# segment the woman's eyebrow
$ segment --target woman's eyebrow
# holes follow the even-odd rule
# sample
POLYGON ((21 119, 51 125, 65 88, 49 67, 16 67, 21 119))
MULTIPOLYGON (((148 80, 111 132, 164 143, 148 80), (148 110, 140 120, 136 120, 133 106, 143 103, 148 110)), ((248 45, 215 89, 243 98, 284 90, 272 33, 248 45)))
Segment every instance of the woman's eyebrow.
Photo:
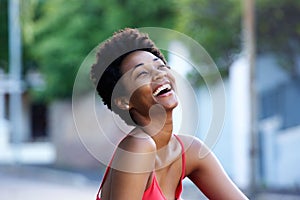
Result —
POLYGON ((144 65, 144 63, 140 63, 136 65, 135 64, 134 69, 142 65, 144 65))

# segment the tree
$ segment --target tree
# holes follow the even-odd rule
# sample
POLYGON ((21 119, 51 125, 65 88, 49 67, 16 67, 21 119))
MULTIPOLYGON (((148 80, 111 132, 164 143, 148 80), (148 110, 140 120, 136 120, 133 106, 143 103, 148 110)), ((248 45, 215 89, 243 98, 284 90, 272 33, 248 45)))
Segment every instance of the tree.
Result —
MULTIPOLYGON (((234 56, 240 52, 242 43, 241 24, 242 15, 241 2, 237 0, 220 1, 216 0, 183 0, 179 1, 173 0, 149 1, 138 0, 134 1, 124 0, 105 0, 101 1, 95 0, 84 1, 80 0, 65 1, 61 0, 28 0, 23 2, 23 27, 25 47, 24 54, 26 68, 35 67, 41 69, 46 78, 47 86, 46 91, 40 95, 49 99, 70 97, 75 75, 80 64, 91 49, 111 35, 116 30, 126 27, 139 27, 150 26, 171 28, 179 31, 191 37, 200 43, 207 51, 216 63, 222 74, 226 75, 230 65, 234 60, 234 56)), ((282 1, 278 0, 257 0, 256 7, 256 17, 257 53, 273 53, 277 55, 280 64, 295 75, 296 55, 300 48, 299 35, 299 9, 299 2, 291 0, 282 1)), ((5 1, 1 1, 1 14, 7 11, 3 7, 5 1)), ((197 84, 201 81, 201 77, 192 77, 197 84)), ((3 34, 4 27, 0 33, 3 34)), ((1 54, 1 59, 5 54, 1 54)))
MULTIPOLYGON (((240 52, 241 45, 241 3, 237 0, 228 0, 224 1, 214 0, 185 0, 179 2, 181 8, 180 13, 178 16, 177 24, 178 30, 193 38, 194 39, 205 48, 217 65, 222 75, 226 75, 229 67, 234 60, 234 55, 240 52)), ((203 84, 202 78, 197 75, 199 73, 190 73, 190 78, 195 85, 203 84)), ((197 55, 192 55, 192 57, 197 57, 197 55)), ((213 80, 215 78, 209 77, 213 80)))
POLYGON ((186 0, 180 2, 181 11, 178 20, 178 30, 188 35, 197 41, 204 47, 216 62, 220 68, 227 68, 233 60, 232 55, 233 54, 239 51, 241 39, 241 6, 238 0, 233 0, 221 1, 217 0, 186 0))
POLYGON ((8 68, 8 10, 7 8, 8 4, 7 0, 1 0, 0 3, 0 45, 1 43, 0 48, 0 69, 7 70, 8 68))
MULTIPOLYGON (((226 72, 234 59, 234 55, 241 51, 242 38, 241 37, 241 2, 236 0, 221 1, 215 0, 185 0, 179 2, 181 9, 177 25, 179 30, 190 36, 200 43, 206 49, 222 72, 226 72)), ((275 54, 279 64, 285 69, 289 71, 292 76, 299 75, 296 70, 298 52, 300 52, 300 2, 291 0, 284 1, 276 0, 257 0, 256 5, 256 22, 257 54, 266 53, 275 54)), ((199 84, 200 77, 191 77, 199 84)))
POLYGON ((297 63, 296 59, 299 57, 300 47, 300 1, 287 0, 283 1, 277 0, 273 1, 269 0, 258 0, 256 8, 256 25, 257 33, 258 53, 271 53, 275 54, 279 64, 290 73, 292 77, 299 76, 299 73, 296 69, 297 63))
POLYGON ((174 0, 148 1, 136 0, 138 1, 106 0, 101 1, 97 0, 82 1, 74 0, 65 1, 63 0, 54 0, 44 1, 30 0, 31 3, 36 2, 34 9, 35 14, 31 16, 27 23, 31 20, 32 28, 32 36, 25 36, 31 38, 28 42, 26 48, 33 63, 37 63, 37 65, 45 76, 47 85, 45 92, 41 95, 50 100, 54 98, 69 98, 72 93, 72 88, 76 73, 81 63, 87 54, 97 45, 106 39, 115 31, 121 28, 128 27, 157 26, 167 27, 171 28, 174 23, 174 0), (143 9, 140 8, 143 4, 143 9))

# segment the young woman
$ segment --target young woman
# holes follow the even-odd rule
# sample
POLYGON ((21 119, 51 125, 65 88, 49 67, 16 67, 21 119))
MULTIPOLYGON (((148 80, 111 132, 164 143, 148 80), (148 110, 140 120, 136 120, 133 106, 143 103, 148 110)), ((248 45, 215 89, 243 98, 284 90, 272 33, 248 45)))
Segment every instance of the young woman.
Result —
POLYGON ((169 200, 180 199, 183 179, 187 177, 210 199, 248 199, 228 177, 212 152, 197 138, 187 135, 174 135, 173 130, 172 110, 179 104, 176 94, 176 82, 171 70, 162 54, 146 34, 141 33, 137 30, 128 28, 115 33, 111 38, 101 45, 97 54, 97 62, 92 66, 91 77, 104 103, 110 109, 120 116, 128 124, 136 127, 120 142, 108 167, 97 195, 97 199, 108 200, 128 199, 133 200, 169 200))

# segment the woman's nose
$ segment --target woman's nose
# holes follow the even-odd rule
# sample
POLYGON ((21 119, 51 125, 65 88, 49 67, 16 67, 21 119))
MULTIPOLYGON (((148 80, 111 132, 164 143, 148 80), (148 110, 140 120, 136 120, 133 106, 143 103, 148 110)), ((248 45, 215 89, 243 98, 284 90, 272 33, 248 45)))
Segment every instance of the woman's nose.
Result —
POLYGON ((168 74, 166 73, 168 72, 157 69, 153 69, 153 78, 154 80, 158 80, 163 78, 168 74))

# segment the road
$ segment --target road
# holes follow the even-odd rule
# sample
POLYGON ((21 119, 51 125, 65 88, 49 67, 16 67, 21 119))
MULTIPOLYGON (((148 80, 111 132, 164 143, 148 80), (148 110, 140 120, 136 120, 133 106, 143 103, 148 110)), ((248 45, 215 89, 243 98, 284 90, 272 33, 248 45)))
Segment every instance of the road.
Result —
POLYGON ((47 169, 35 167, 28 167, 2 166, 0 169, 0 199, 3 200, 49 200, 64 200, 68 199, 77 200, 95 199, 96 192, 98 187, 97 182, 89 180, 82 175, 75 173, 66 172, 57 170, 47 169))
MULTIPOLYGON (((89 173, 89 175, 82 173, 66 171, 42 167, 22 166, 0 166, 0 200, 53 200, 64 200, 68 199, 77 200, 95 200, 95 196, 99 185, 99 180, 101 177, 101 173, 97 172, 89 173)), ((207 199, 188 182, 184 181, 184 188, 182 197, 186 200, 203 200, 207 199)), ((254 198, 257 200, 299 200, 300 196, 294 195, 268 193, 261 193, 254 198)))

